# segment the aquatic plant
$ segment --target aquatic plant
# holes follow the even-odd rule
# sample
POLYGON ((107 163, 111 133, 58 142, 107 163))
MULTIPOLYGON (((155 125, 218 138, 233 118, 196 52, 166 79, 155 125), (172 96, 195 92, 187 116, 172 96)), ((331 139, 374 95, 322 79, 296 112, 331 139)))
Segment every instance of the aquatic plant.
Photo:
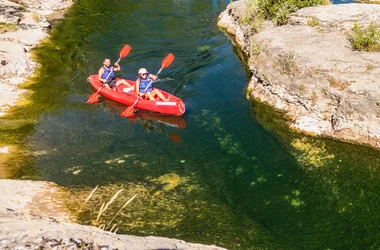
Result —
MULTIPOLYGON (((106 203, 103 202, 99 210, 96 220, 91 223, 95 226, 99 226, 99 228, 106 230, 110 227, 112 223, 115 219, 128 204, 132 201, 133 201, 137 194, 133 196, 126 202, 124 204, 113 217, 108 223, 106 221, 103 225, 102 223, 101 225, 100 218, 109 207, 116 199, 118 196, 124 189, 119 189, 113 196, 110 200, 106 203)), ((87 197, 85 201, 84 201, 76 214, 74 220, 78 220, 77 219, 79 215, 82 211, 84 206, 87 204, 98 188, 100 186, 96 186, 87 197)), ((113 232, 116 233, 118 229, 118 228, 115 229, 116 225, 115 223, 111 228, 110 231, 114 230, 113 232)))

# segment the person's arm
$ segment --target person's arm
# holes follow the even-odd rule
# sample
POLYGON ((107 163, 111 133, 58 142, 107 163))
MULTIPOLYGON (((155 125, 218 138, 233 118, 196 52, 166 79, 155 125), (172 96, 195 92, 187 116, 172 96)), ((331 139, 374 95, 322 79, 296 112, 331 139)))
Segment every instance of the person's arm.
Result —
POLYGON ((103 67, 101 67, 98 72, 98 77, 99 81, 103 82, 104 83, 105 83, 105 79, 102 78, 103 72, 104 74, 104 70, 103 67))
POLYGON ((154 80, 157 80, 158 78, 158 76, 153 74, 149 74, 149 77, 154 80))
POLYGON ((140 97, 141 95, 141 94, 139 90, 140 80, 140 79, 139 77, 136 81, 135 86, 136 92, 140 97))
POLYGON ((114 64, 115 68, 114 66, 113 71, 120 71, 120 69, 121 69, 119 64, 117 63, 114 64))

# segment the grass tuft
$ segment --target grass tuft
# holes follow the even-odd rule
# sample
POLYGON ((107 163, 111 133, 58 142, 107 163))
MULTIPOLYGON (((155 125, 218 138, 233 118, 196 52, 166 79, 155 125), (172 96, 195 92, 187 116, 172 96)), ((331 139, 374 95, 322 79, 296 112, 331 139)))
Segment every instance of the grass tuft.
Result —
POLYGON ((350 85, 348 82, 344 81, 340 81, 335 79, 336 78, 330 77, 329 76, 328 80, 330 83, 330 87, 340 90, 344 90, 346 88, 350 85))
POLYGON ((33 13, 33 19, 36 23, 40 23, 42 20, 42 18, 40 17, 41 16, 36 13, 33 13))
POLYGON ((307 21, 308 26, 313 27, 318 26, 319 24, 319 19, 313 16, 314 17, 309 18, 307 21))
POLYGON ((282 74, 289 75, 295 75, 295 74, 298 70, 298 68, 295 60, 295 56, 294 52, 284 52, 286 53, 279 54, 278 60, 275 62, 275 66, 277 66, 282 74))
POLYGON ((366 70, 369 71, 373 70, 374 69, 374 65, 370 64, 369 63, 366 67, 366 70))
POLYGON ((17 29, 17 25, 3 22, 0 22, 0 33, 9 32, 16 31, 17 29))

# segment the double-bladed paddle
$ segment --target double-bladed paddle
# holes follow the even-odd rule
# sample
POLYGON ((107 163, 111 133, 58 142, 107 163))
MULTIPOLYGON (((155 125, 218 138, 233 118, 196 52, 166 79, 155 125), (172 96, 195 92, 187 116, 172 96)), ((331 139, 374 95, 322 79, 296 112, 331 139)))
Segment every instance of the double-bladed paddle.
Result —
MULTIPOLYGON (((133 105, 125 109, 120 115, 120 116, 129 117, 133 115, 135 108, 133 108, 137 105, 138 101, 142 98, 141 97, 140 95, 133 104, 133 105)), ((156 75, 158 75, 162 70, 162 69, 167 67, 171 64, 175 57, 174 56, 172 53, 169 53, 162 62, 161 68, 160 69, 156 75)), ((145 89, 144 92, 149 88, 153 81, 151 81, 145 89)))
MULTIPOLYGON (((102 84, 99 88, 96 93, 92 94, 89 98, 86 103, 88 104, 92 104, 98 102, 98 95, 101 89, 103 88, 104 84, 103 82, 102 84)), ((125 45, 120 52, 119 58, 117 62, 114 64, 119 63, 120 60, 128 55, 131 49, 132 48, 128 45, 125 45)), ((113 70, 113 68, 111 68, 111 70, 106 78, 107 80, 113 70)))

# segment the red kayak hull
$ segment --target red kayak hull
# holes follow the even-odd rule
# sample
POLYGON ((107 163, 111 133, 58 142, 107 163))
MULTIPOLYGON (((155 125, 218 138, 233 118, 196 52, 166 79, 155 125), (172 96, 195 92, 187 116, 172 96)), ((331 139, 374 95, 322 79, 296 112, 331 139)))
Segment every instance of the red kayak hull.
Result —
MULTIPOLYGON (((164 95, 165 99, 169 97, 169 101, 165 102, 158 99, 155 101, 140 99, 134 108, 163 114, 174 115, 179 116, 184 114, 185 110, 185 105, 181 99, 173 95, 162 90, 159 91, 164 95)), ((138 97, 134 90, 131 90, 125 94, 122 90, 128 86, 121 84, 116 89, 116 91, 104 87, 101 89, 99 94, 109 99, 122 104, 129 106, 133 105, 138 97)), ((101 87, 102 83, 98 79, 98 75, 89 75, 88 80, 92 86, 96 91, 101 87)), ((135 86, 135 81, 125 79, 131 86, 135 86)))

